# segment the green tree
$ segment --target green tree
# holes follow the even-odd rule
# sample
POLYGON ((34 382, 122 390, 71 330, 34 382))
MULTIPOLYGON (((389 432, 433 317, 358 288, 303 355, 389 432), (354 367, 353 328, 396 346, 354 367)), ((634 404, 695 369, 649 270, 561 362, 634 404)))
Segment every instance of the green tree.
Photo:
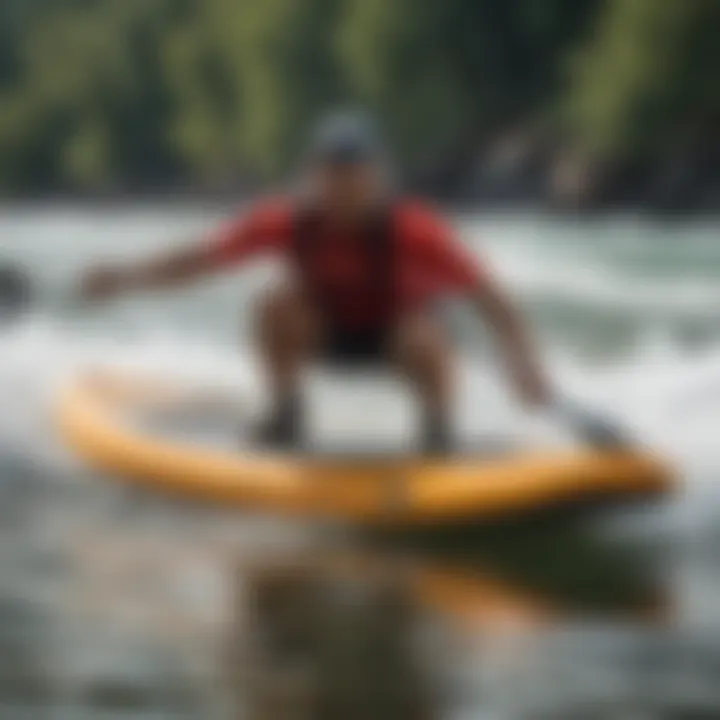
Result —
POLYGON ((719 93, 713 70, 719 65, 720 4, 715 0, 415 0, 5 0, 0 5, 0 184, 17 191, 141 188, 175 182, 223 185, 240 172, 255 178, 274 178, 286 171, 296 157, 305 131, 316 113, 337 103, 363 103, 374 109, 387 124, 397 157, 411 170, 436 162, 450 151, 463 150, 468 162, 477 143, 512 124, 555 121, 587 152, 603 157, 658 153, 666 137, 681 126, 718 115, 719 93))
POLYGON ((564 0, 501 2, 494 0, 435 0, 419 3, 408 0, 348 0, 339 47, 358 94, 383 112, 391 123, 395 140, 406 158, 421 160, 443 152, 458 138, 471 138, 508 123, 533 117, 556 91, 560 58, 583 30, 597 4, 595 0, 564 0))
POLYGON ((690 118, 718 112, 720 108, 720 91, 715 75, 720 63, 720 5, 713 0, 610 0, 601 15, 596 37, 581 50, 574 60, 567 111, 578 142, 587 152, 600 156, 623 157, 656 151, 669 131, 690 118))

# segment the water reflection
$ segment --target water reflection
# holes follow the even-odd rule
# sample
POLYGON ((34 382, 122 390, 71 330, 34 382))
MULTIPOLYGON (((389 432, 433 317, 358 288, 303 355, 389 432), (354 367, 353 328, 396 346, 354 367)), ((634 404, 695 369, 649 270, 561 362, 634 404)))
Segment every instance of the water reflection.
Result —
POLYGON ((478 573, 492 576, 537 598, 552 608, 558 617, 633 617, 662 618, 671 612, 662 559, 657 550, 635 543, 605 538, 584 521, 593 518, 586 512, 579 516, 552 516, 436 531, 376 536, 370 539, 374 547, 381 549, 401 548, 405 551, 423 555, 464 574, 478 573))
POLYGON ((19 459, 3 467, 0 502, 6 522, 0 527, 0 648, 4 659, 0 674, 0 717, 41 719, 43 714, 75 720, 103 718, 126 719, 234 718, 233 683, 228 683, 228 641, 241 627, 231 599, 248 587, 250 567, 264 566, 266 557, 335 569, 343 576, 363 578, 396 573, 406 579, 417 609, 441 618, 442 637, 451 648, 434 653, 438 672, 447 683, 439 717, 495 717, 523 720, 716 717, 720 702, 715 686, 720 664, 718 634, 689 625, 674 588, 677 558, 658 548, 597 531, 596 516, 551 518, 533 522, 458 529, 452 532, 385 537, 338 534, 172 502, 74 474, 67 478, 19 459))

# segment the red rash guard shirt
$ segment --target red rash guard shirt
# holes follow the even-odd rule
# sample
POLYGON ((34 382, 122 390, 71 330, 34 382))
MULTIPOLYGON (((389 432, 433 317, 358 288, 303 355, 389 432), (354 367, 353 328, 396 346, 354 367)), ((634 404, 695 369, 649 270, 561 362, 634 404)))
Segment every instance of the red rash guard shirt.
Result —
MULTIPOLYGON (((394 302, 383 317, 377 317, 377 307, 373 312, 373 317, 358 315, 357 309, 374 305, 357 297, 358 293, 373 293, 378 287, 371 282, 357 283, 357 275, 367 272, 367 263, 358 257, 357 236, 353 239, 347 229, 324 227, 323 274, 332 280, 334 321, 348 328, 388 324, 393 322, 398 314, 412 312, 437 297, 469 294, 483 278, 483 270, 473 256, 456 240, 452 231, 434 212, 417 202, 398 201, 390 209, 390 231, 388 241, 392 243, 394 284, 393 291, 394 302)), ((210 266, 218 269, 238 265, 255 256, 273 253, 287 258, 301 277, 301 282, 312 283, 312 278, 302 278, 295 251, 297 207, 290 200, 271 200, 260 203, 221 229, 208 243, 208 258, 210 266)))

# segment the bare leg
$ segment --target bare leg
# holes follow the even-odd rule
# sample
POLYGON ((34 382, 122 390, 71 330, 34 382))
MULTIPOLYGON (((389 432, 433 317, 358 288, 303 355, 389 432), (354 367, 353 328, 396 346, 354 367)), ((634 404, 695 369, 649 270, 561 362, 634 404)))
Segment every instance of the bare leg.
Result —
POLYGON ((298 439, 301 410, 299 380, 302 368, 310 359, 317 345, 318 327, 310 309, 299 292, 289 284, 283 284, 268 291, 261 297, 255 315, 256 340, 268 378, 272 396, 272 413, 262 433, 265 441, 272 444, 287 445, 295 443, 298 439))
POLYGON ((423 432, 425 449, 431 452, 444 453, 450 449, 450 422, 454 375, 453 364, 453 351, 440 324, 429 314, 417 314, 402 320, 396 330, 393 341, 393 357, 401 374, 412 383, 421 400, 424 417, 424 428, 423 432))

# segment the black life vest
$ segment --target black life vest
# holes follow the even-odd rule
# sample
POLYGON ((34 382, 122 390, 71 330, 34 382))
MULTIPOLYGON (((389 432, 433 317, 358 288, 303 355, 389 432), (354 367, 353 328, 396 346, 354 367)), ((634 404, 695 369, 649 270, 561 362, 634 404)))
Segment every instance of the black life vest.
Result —
POLYGON ((296 210, 293 233, 293 254, 301 285, 311 302, 327 321, 341 325, 350 324, 379 329, 387 326, 393 321, 396 308, 397 244, 394 230, 393 207, 384 207, 368 218, 366 225, 352 236, 338 241, 327 227, 320 212, 310 208, 296 210))

